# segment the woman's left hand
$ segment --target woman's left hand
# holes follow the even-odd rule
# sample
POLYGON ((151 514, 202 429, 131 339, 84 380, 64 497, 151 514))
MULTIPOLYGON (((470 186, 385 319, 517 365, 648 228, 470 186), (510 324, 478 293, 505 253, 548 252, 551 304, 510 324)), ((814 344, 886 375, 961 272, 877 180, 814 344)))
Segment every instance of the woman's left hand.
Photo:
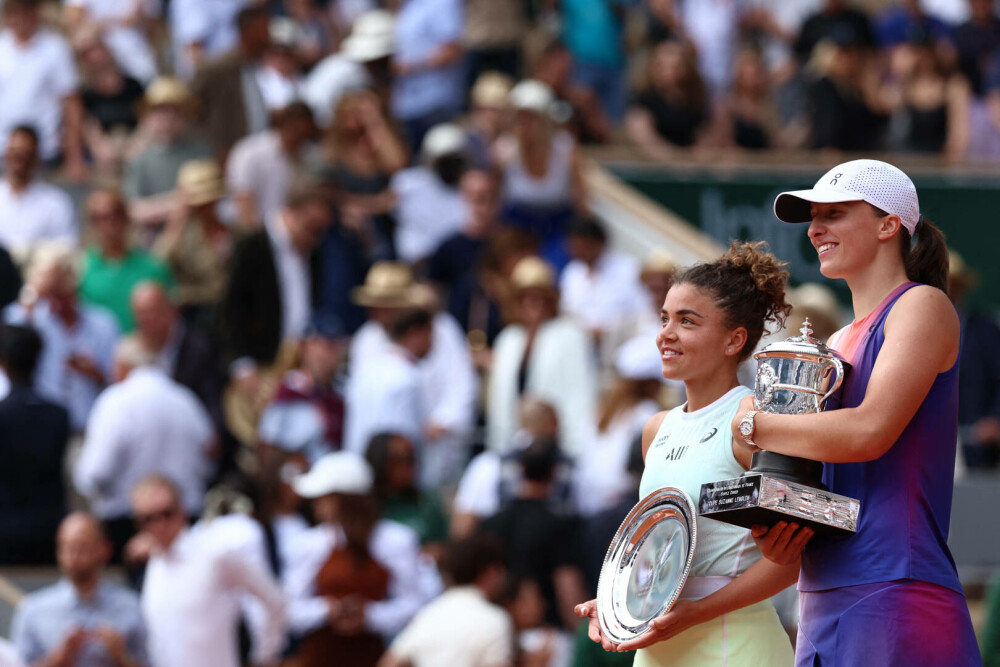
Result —
POLYGON ((616 651, 623 652, 641 649, 671 638, 693 626, 711 620, 712 616, 707 612, 699 600, 679 600, 667 614, 654 619, 650 622, 650 631, 638 638, 624 642, 616 647, 616 651))
POLYGON ((755 452, 758 448, 748 444, 739 430, 739 424, 748 412, 754 408, 754 395, 749 395, 741 399, 737 410, 731 423, 731 427, 733 440, 740 446, 755 452))

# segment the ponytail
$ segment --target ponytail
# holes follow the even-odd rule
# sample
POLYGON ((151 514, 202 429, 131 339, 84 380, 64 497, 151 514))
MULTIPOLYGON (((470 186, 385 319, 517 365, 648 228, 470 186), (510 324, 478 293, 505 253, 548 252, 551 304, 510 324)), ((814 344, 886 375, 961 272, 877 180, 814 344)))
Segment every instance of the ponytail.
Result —
POLYGON ((905 227, 900 230, 901 253, 907 277, 911 281, 926 284, 946 291, 949 266, 948 252, 943 232, 928 219, 921 217, 915 229, 915 244, 905 227))

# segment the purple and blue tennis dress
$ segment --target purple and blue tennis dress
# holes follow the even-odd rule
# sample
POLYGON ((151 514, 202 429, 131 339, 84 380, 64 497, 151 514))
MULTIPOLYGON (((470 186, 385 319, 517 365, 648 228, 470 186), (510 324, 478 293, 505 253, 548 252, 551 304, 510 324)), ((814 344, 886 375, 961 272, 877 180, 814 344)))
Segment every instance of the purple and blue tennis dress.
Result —
MULTIPOLYGON (((982 665, 966 601, 947 542, 949 527, 957 437, 958 363, 937 377, 922 404, 894 445, 878 459, 868 462, 825 464, 823 481, 833 492, 861 500, 861 510, 857 534, 847 537, 813 537, 803 555, 800 579, 800 622, 796 653, 796 667, 946 667, 969 667, 982 665)), ((885 338, 884 329, 887 316, 898 299, 917 283, 906 283, 895 289, 870 315, 835 334, 830 344, 853 365, 842 389, 842 407, 857 407, 863 401, 871 373, 885 338)))

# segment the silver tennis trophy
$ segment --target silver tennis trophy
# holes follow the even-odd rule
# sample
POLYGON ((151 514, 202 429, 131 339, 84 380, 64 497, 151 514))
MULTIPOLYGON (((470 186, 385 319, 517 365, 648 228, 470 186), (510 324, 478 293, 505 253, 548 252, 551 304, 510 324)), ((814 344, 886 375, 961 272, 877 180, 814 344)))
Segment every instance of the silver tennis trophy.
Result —
POLYGON ((652 620, 667 613, 681 595, 692 565, 697 539, 697 517, 693 500, 681 489, 666 487, 649 494, 632 509, 620 526, 607 552, 600 573, 597 595, 597 614, 603 636, 616 645, 641 636, 649 631, 652 620))
MULTIPOLYGON (((753 454, 750 470, 741 477, 702 485, 699 500, 699 515, 739 526, 772 525, 784 521, 810 527, 818 534, 845 535, 856 533, 860 506, 859 500, 832 493, 822 483, 823 463, 759 450, 753 454)), ((754 393, 755 410, 776 414, 802 414, 823 411, 829 398, 840 388, 850 365, 834 351, 813 337, 808 318, 800 331, 800 335, 769 345, 753 356, 758 362, 754 393)))

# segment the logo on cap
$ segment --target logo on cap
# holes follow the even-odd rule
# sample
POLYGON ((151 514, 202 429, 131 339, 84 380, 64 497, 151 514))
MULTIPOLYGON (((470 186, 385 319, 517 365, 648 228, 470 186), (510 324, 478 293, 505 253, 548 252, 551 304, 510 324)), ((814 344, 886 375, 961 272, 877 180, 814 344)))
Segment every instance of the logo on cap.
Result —
POLYGON ((844 175, 841 173, 836 173, 829 183, 832 185, 837 185, 838 179, 842 177, 844 175))

